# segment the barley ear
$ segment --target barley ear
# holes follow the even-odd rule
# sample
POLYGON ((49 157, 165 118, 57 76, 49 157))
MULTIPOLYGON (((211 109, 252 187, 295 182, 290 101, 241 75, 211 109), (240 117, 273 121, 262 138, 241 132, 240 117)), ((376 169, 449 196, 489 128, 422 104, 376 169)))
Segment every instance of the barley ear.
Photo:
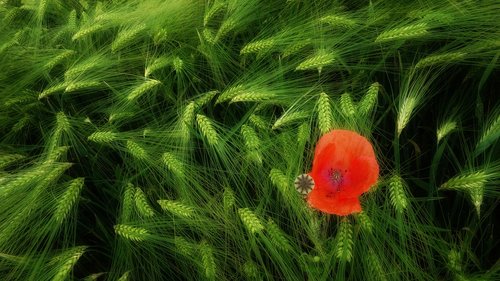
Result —
POLYGON ((134 241, 138 242, 146 240, 149 236, 149 232, 144 228, 132 226, 124 224, 118 224, 114 226, 115 233, 120 236, 128 240, 134 241))
POLYGON ((147 26, 144 24, 140 24, 130 28, 120 31, 115 40, 112 42, 111 47, 111 51, 114 53, 121 49, 125 48, 126 47, 136 40, 136 39, 142 32, 143 34, 147 26))
POLYGON ((150 79, 132 89, 130 92, 127 96, 127 100, 131 101, 135 100, 141 96, 159 86, 161 83, 160 81, 152 79, 150 79))
POLYGON ((217 132, 214 127, 212 122, 209 118, 204 115, 200 114, 197 114, 196 117, 198 127, 201 133, 207 140, 209 145, 214 146, 218 145, 219 143, 219 137, 217 132))
POLYGON ((205 274, 205 275, 208 279, 212 280, 216 279, 217 270, 215 260, 215 258, 213 254, 213 249, 206 241, 202 241, 199 246, 203 266, 205 274))
POLYGON ((305 110, 301 111, 297 111, 291 113, 285 112, 281 117, 276 120, 272 127, 273 130, 277 129, 290 124, 295 123, 306 118, 310 117, 310 112, 305 110))
POLYGON ((289 200, 294 192, 296 192, 291 189, 291 187, 287 178, 281 170, 273 168, 270 172, 269 176, 271 180, 271 181, 278 189, 280 193, 281 193, 285 200, 289 200))
POLYGON ((126 143, 126 148, 129 153, 134 157, 137 159, 141 160, 145 160, 148 159, 148 154, 146 150, 140 145, 136 142, 129 140, 126 143))
POLYGON ((175 175, 178 177, 182 177, 184 174, 184 165, 174 154, 169 152, 165 152, 162 156, 162 160, 165 165, 167 168, 169 170, 175 175))
POLYGON ((381 86, 378 82, 373 82, 375 83, 371 84, 365 95, 362 98, 358 105, 358 113, 364 116, 368 116, 373 110, 377 102, 378 93, 381 86))
POLYGON ((356 112, 352 98, 350 94, 349 93, 345 93, 341 95, 340 100, 340 107, 345 117, 349 118, 353 117, 356 113, 356 112))
POLYGON ((109 131, 97 131, 88 136, 88 140, 94 142, 104 144, 108 144, 116 140, 117 138, 117 134, 113 132, 109 131))
POLYGON ((253 234, 260 233, 264 230, 264 227, 260 220, 254 212, 247 208, 240 208, 239 210, 238 208, 238 213, 242 222, 249 232, 253 234))
POLYGON ((290 251, 292 248, 288 240, 283 232, 277 224, 271 219, 269 219, 266 225, 266 231, 274 245, 278 248, 286 252, 290 251))
POLYGON ((321 134, 325 134, 332 130, 333 126, 333 120, 332 115, 331 102, 329 97, 326 93, 322 92, 324 93, 320 93, 316 106, 317 112, 318 124, 321 134))
POLYGON ((350 262, 353 254, 352 251, 354 243, 353 237, 353 231, 352 226, 348 219, 344 218, 341 221, 337 232, 335 249, 336 257, 341 261, 346 262, 350 262))
POLYGON ((69 183, 69 186, 59 199, 56 205, 56 209, 54 213, 54 217, 56 221, 60 224, 65 220, 77 201, 81 191, 84 185, 84 178, 77 178, 69 183))
POLYGON ((420 37, 424 36, 428 34, 428 27, 427 23, 419 23, 391 29, 387 30, 378 35, 374 42, 386 42, 398 40, 404 40, 412 38, 420 37))
POLYGON ((472 171, 467 173, 461 174, 450 179, 446 182, 442 184, 440 188, 443 189, 458 190, 456 191, 464 192, 469 195, 471 201, 476 210, 477 215, 480 216, 480 210, 483 200, 485 188, 490 176, 486 171, 472 171))
POLYGON ((223 202, 224 210, 228 211, 229 210, 235 205, 236 198, 235 197, 234 191, 231 188, 227 187, 225 188, 224 189, 223 198, 223 202))
POLYGON ((337 54, 324 50, 320 50, 315 54, 302 62, 296 67, 296 70, 305 70, 318 69, 320 72, 323 67, 331 64, 335 62, 337 58, 337 54))
POLYGON ((119 279, 116 281, 129 281, 130 271, 126 271, 125 273, 121 275, 119 279))
POLYGON ((457 129, 457 122, 453 121, 447 121, 443 123, 442 123, 437 130, 436 135, 438 144, 445 136, 446 136, 453 131, 457 129))
POLYGON ((490 119, 489 126, 484 130, 482 135, 479 141, 476 146, 475 153, 477 154, 482 152, 497 141, 499 139, 500 135, 500 113, 496 115, 498 116, 491 116, 494 117, 490 119))
POLYGON ((150 205, 146 196, 142 190, 138 186, 135 190, 134 198, 138 213, 144 217, 147 218, 153 217, 155 214, 154 210, 150 205))
POLYGON ((85 252, 86 247, 76 247, 67 251, 60 256, 56 258, 59 259, 63 260, 58 270, 55 275, 52 279, 52 281, 63 281, 68 279, 73 268, 77 262, 80 258, 85 252))
POLYGON ((411 96, 409 97, 403 97, 403 101, 402 99, 398 112, 397 121, 397 130, 398 136, 399 136, 408 123, 418 103, 416 98, 411 96))
POLYGON ((398 213, 402 213, 408 206, 409 203, 405 189, 405 184, 402 178, 398 175, 393 175, 389 180, 388 187, 389 185, 389 191, 390 199, 391 203, 398 213))
POLYGON ((185 204, 178 202, 170 200, 157 200, 157 202, 164 211, 167 211, 177 216, 185 218, 191 218, 195 216, 195 212, 193 207, 185 205, 185 204))

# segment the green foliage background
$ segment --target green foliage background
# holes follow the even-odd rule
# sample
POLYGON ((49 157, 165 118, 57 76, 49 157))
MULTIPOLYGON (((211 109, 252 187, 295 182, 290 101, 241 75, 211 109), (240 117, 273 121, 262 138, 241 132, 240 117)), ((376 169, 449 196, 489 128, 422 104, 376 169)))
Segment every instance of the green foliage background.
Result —
POLYGON ((467 280, 500 280, 497 214, 500 177, 500 106, 498 96, 500 41, 500 3, 496 0, 401 1, 199 0, 40 0, 0 0, 0 280, 467 280), (362 197, 363 212, 345 217, 322 214, 310 208, 293 187, 295 176, 310 171, 315 143, 322 134, 337 128, 355 130, 372 141, 382 170, 378 184, 362 197))

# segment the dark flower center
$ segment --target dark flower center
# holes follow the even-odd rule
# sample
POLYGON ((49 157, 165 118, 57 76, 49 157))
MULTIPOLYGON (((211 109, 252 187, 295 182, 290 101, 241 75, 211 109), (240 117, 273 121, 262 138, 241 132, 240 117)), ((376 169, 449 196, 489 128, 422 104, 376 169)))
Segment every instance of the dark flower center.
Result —
POLYGON ((341 191, 343 183, 343 175, 341 171, 341 170, 331 168, 328 172, 329 179, 333 185, 335 189, 335 192, 337 192, 341 191))

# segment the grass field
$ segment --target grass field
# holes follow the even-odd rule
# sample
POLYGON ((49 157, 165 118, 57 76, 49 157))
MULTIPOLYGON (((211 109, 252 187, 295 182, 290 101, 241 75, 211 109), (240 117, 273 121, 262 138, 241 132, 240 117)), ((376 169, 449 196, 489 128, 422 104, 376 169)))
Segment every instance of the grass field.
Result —
POLYGON ((496 0, 352 0, 269 0, 0 0, 0 280, 145 280, 500 280, 499 196, 500 192, 500 61, 500 2, 496 0))

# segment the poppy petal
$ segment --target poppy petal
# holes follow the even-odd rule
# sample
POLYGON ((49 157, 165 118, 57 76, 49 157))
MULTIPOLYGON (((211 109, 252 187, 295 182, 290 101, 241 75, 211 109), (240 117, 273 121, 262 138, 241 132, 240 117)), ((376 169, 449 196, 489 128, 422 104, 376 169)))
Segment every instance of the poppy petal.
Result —
POLYGON ((375 158, 362 156, 364 157, 358 157, 352 160, 350 164, 351 164, 348 170, 344 175, 344 188, 341 195, 343 197, 357 197, 366 192, 377 182, 379 173, 379 166, 375 158))
POLYGON ((330 193, 316 189, 315 189, 308 195, 308 202, 310 206, 323 212, 336 215, 343 216, 349 215, 349 214, 361 212, 361 207, 360 203, 359 198, 342 198, 337 195, 339 193, 330 193))
POLYGON ((312 169, 309 174, 313 179, 315 183, 315 189, 311 191, 307 199, 310 206, 323 212, 342 216, 362 211, 358 196, 362 194, 370 189, 377 181, 379 172, 379 168, 372 145, 367 139, 355 132, 346 130, 334 130, 321 137, 316 146, 312 169))
POLYGON ((375 155, 371 143, 364 137, 353 131, 345 130, 333 130, 328 133, 322 136, 317 143, 315 151, 315 158, 321 154, 325 148, 330 147, 333 143, 338 150, 350 155, 361 156, 375 157, 375 155))
POLYGON ((314 180, 317 188, 321 189, 324 188, 333 191, 335 188, 334 184, 331 180, 331 171, 336 170, 343 172, 347 170, 350 166, 350 160, 345 153, 340 153, 336 150, 336 146, 332 144, 324 149, 320 155, 314 159, 312 170, 310 174, 314 180))

